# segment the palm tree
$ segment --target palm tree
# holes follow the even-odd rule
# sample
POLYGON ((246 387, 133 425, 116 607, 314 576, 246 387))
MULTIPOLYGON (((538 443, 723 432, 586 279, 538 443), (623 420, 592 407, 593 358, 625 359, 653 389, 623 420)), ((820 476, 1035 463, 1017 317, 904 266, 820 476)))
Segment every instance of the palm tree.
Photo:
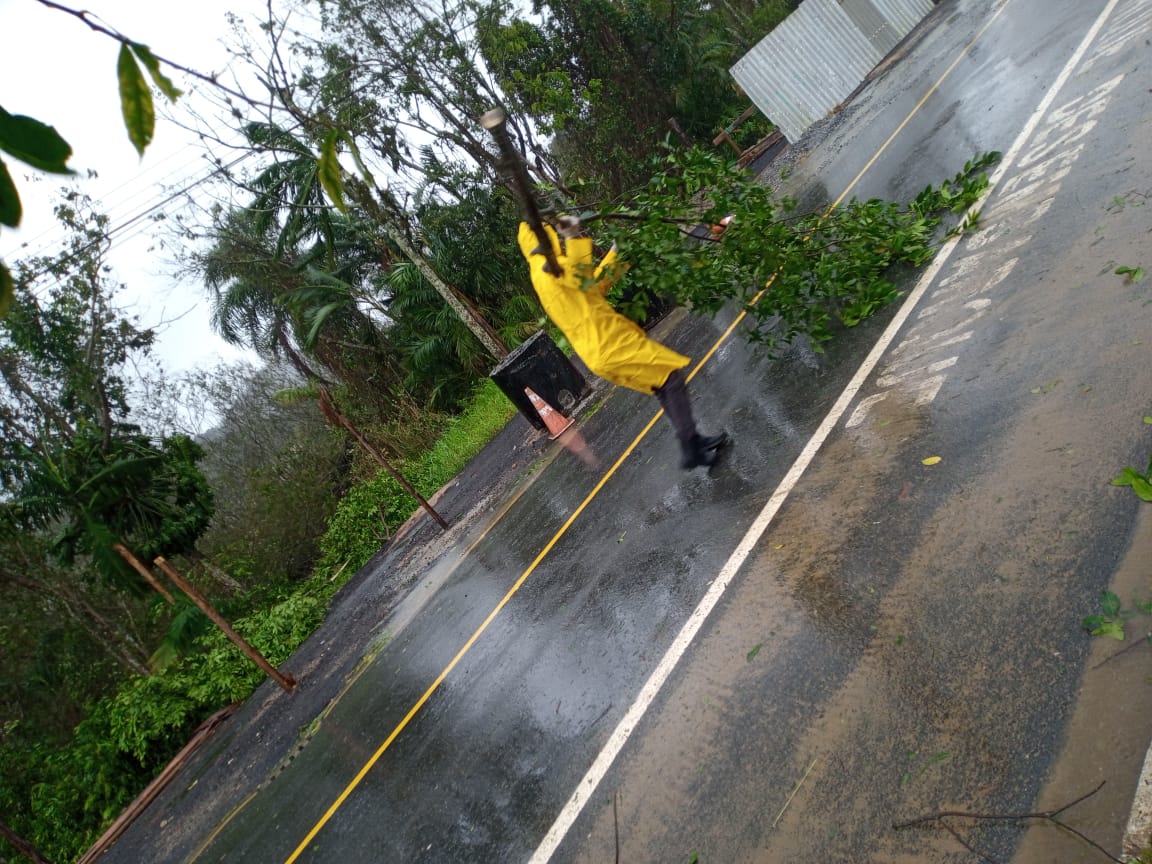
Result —
MULTIPOLYGON (((279 228, 275 250, 278 257, 310 245, 324 249, 327 270, 337 268, 337 246, 333 210, 326 200, 319 173, 319 162, 306 142, 273 123, 250 123, 244 130, 251 144, 275 154, 276 160, 250 183, 255 196, 248 209, 254 212, 256 231, 265 232, 275 225, 279 228)), ((365 236, 375 237, 377 247, 389 258, 388 245, 396 249, 422 271, 436 291, 472 332, 493 358, 500 359, 508 352, 493 329, 468 300, 443 280, 408 236, 409 226, 401 208, 389 194, 359 181, 348 183, 348 188, 372 228, 365 236)))
MULTIPOLYGON (((505 239, 513 235, 517 220, 506 194, 477 185, 462 191, 453 203, 429 201, 420 210, 423 252, 434 268, 460 286, 498 330, 502 342, 515 346, 537 330, 543 313, 529 286, 518 250, 505 239)), ((442 303, 421 270, 409 262, 400 262, 384 277, 391 295, 390 307, 403 351, 410 386, 426 388, 433 400, 450 404, 465 394, 477 376, 486 373, 487 357, 478 341, 442 303)))
POLYGON ((130 567, 116 547, 127 547, 146 562, 160 555, 176 555, 190 552, 212 516, 212 494, 206 479, 195 465, 204 455, 202 448, 184 435, 156 441, 125 427, 118 428, 107 445, 102 428, 83 421, 73 437, 48 442, 39 452, 26 451, 20 485, 7 505, 12 519, 29 529, 50 532, 52 550, 61 563, 71 566, 80 555, 90 557, 96 570, 114 587, 140 591, 139 571, 130 567))
POLYGON ((397 412, 414 419, 420 410, 404 387, 399 352, 392 334, 388 308, 368 287, 384 264, 375 246, 350 219, 339 215, 328 220, 329 237, 335 244, 338 267, 324 267, 332 249, 319 239, 308 247, 276 251, 282 233, 276 225, 265 225, 258 211, 239 209, 228 212, 220 219, 213 246, 193 261, 213 296, 213 326, 226 341, 251 348, 267 359, 284 358, 304 380, 326 385, 338 382, 354 391, 357 402, 371 406, 382 417, 397 412))

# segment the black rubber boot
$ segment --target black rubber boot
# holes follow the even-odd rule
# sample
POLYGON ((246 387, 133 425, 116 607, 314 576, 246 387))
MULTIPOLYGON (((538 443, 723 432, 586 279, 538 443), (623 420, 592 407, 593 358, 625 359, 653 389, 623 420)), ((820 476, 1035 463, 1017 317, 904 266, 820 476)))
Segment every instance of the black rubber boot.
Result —
POLYGON ((715 464, 719 458, 720 451, 731 442, 727 432, 723 432, 714 436, 694 435, 682 444, 683 456, 681 467, 686 470, 692 470, 698 467, 709 467, 715 464))

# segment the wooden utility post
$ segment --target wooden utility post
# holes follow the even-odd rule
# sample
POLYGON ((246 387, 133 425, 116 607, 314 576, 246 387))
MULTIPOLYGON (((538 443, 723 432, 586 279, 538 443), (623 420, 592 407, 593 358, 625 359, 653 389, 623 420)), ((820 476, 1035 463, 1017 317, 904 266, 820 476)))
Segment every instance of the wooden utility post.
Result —
POLYGON ((122 544, 117 543, 112 546, 116 552, 159 593, 163 596, 170 605, 174 605, 175 601, 172 595, 142 562, 129 550, 122 544))
POLYGON ((48 860, 29 842, 18 835, 4 822, 0 820, 0 836, 14 848, 16 852, 35 864, 51 864, 48 860))
POLYGON ((329 392, 325 386, 319 385, 319 398, 321 410, 328 419, 345 428, 366 451, 403 487, 438 524, 444 530, 449 529, 449 524, 432 506, 399 472, 379 451, 368 442, 350 420, 337 410, 329 392))
POLYGON ((480 313, 473 303, 444 281, 421 252, 409 241, 405 231, 405 226, 399 225, 384 210, 369 184, 354 176, 345 176, 345 187, 353 201, 362 208, 404 255, 413 264, 494 359, 500 360, 507 356, 509 352, 496 330, 480 313))
POLYGON ((153 561, 182 592, 186 594, 201 611, 213 621, 217 627, 270 677, 274 680, 287 692, 291 693, 298 684, 290 674, 282 673, 268 662, 266 658, 232 628, 229 624, 194 587, 190 584, 162 557, 158 557, 153 561))

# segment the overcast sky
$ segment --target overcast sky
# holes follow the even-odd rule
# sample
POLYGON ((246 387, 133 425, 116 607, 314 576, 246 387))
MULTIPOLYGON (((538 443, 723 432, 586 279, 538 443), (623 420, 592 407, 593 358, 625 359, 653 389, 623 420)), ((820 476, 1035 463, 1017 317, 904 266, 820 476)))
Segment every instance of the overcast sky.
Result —
MULTIPOLYGON (((120 300, 139 314, 145 327, 162 324, 157 354, 167 370, 176 371, 244 356, 211 333, 203 287, 191 281, 178 282, 172 274, 172 254, 156 246, 162 235, 146 218, 126 228, 118 228, 163 198, 171 188, 205 175, 212 169, 194 136, 160 118, 153 142, 141 160, 128 139, 120 114, 116 75, 118 44, 72 17, 31 0, 0 0, 0 32, 4 35, 0 61, 0 104, 12 114, 27 114, 55 126, 73 147, 72 166, 82 173, 95 169, 98 179, 77 181, 80 189, 98 199, 111 218, 115 238, 110 258, 117 280, 128 285, 120 300)), ((156 54, 201 71, 227 74, 228 55, 222 44, 230 32, 226 17, 228 11, 249 19, 261 18, 267 8, 264 0, 196 0, 192 3, 169 0, 88 0, 73 7, 91 10, 111 28, 148 45, 156 54)), ((53 197, 64 178, 40 175, 7 159, 25 206, 21 229, 0 233, 0 255, 10 262, 27 254, 54 254, 63 236, 52 215, 53 197)), ((174 73, 176 85, 187 92, 191 88, 174 73)))

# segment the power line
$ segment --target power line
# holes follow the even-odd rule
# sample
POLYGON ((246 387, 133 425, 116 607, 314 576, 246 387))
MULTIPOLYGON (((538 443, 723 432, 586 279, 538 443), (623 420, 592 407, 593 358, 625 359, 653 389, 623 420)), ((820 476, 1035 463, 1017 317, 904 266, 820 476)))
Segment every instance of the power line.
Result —
MULTIPOLYGON (((154 162, 117 186, 99 195, 98 200, 101 210, 113 221, 119 219, 121 212, 131 212, 138 208, 137 199, 145 197, 151 199, 156 195, 158 182, 152 177, 175 159, 186 156, 187 147, 174 151, 158 161, 154 162), (116 201, 116 194, 134 185, 134 189, 116 201)), ((5 257, 18 258, 39 257, 46 254, 66 237, 66 232, 58 225, 53 225, 35 236, 24 240, 16 246, 4 252, 5 257), (54 235, 53 241, 42 243, 38 241, 54 235), (34 243, 37 247, 34 251, 30 250, 34 243)), ((196 173, 188 169, 207 158, 204 152, 192 158, 186 159, 175 168, 164 171, 166 176, 178 176, 183 180, 196 173)), ((244 135, 240 135, 233 142, 219 141, 224 147, 236 148, 245 143, 244 135)))
POLYGON ((25 277, 25 282, 29 285, 58 267, 65 266, 105 242, 113 242, 114 236, 121 233, 197 187, 211 180, 218 175, 223 175, 243 161, 254 155, 256 151, 246 151, 225 165, 221 165, 178 190, 169 194, 150 206, 104 232, 98 237, 61 259, 56 260, 25 277))

